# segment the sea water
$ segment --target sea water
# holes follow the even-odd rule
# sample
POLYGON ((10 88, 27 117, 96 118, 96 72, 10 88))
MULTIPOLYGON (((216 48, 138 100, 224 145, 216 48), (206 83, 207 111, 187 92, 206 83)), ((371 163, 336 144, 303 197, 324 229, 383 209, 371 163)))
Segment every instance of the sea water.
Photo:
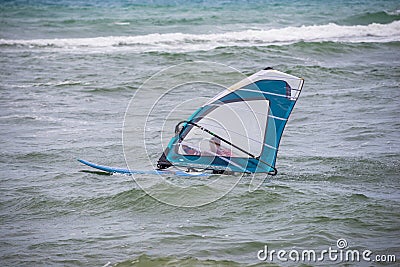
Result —
MULTIPOLYGON (((371 260, 377 261, 376 255, 395 255, 399 262, 400 250, 400 6, 398 1, 164 1, 60 1, 0 1, 0 263, 6 266, 154 266, 199 266, 288 265, 377 264, 363 259, 350 261, 328 258, 302 261, 293 251, 314 250, 318 253, 329 248, 340 250, 372 251, 371 260), (248 76, 268 66, 304 78, 304 88, 284 131, 276 164, 279 174, 265 179, 255 190, 249 190, 249 178, 242 179, 219 199, 197 207, 178 207, 169 205, 150 196, 134 180, 152 180, 151 176, 100 175, 81 171, 88 169, 75 161, 79 157, 109 166, 126 167, 122 140, 125 113, 133 96, 139 91, 143 99, 150 99, 154 93, 167 89, 179 75, 197 77, 195 72, 164 76, 160 85, 140 91, 141 86, 158 72, 180 64, 210 62, 228 66, 248 76), (268 250, 283 251, 281 257, 263 259, 266 245, 268 250)), ((186 97, 212 97, 222 90, 216 86, 196 88, 178 91, 168 99, 168 107, 179 107, 186 97)), ((137 131, 130 132, 131 149, 143 150, 143 125, 138 125, 137 131)), ((147 156, 138 152, 134 168, 147 169, 153 167, 147 156)), ((165 113, 155 110, 153 123, 164 124, 165 113)), ((169 191, 156 183, 151 187, 163 196, 171 196, 169 191)), ((147 148, 152 160, 161 153, 159 145, 147 148)), ((227 84, 238 82, 228 71, 220 76, 227 84)), ((185 180, 185 186, 191 188, 208 180, 185 180)), ((150 107, 144 100, 137 108, 137 116, 150 107)), ((189 105, 183 110, 189 114, 199 106, 189 105)), ((174 123, 187 118, 177 116, 167 119, 174 123)), ((161 132, 151 131, 150 138, 159 138, 161 132)), ((184 204, 188 195, 175 195, 184 204)), ((169 177, 171 183, 179 178, 169 177)))

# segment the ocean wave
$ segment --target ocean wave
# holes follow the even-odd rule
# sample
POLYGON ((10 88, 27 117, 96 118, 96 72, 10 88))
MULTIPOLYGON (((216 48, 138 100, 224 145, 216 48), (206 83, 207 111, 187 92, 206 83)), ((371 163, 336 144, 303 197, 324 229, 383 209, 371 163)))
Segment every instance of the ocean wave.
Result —
POLYGON ((115 50, 128 49, 126 50, 141 52, 161 51, 172 52, 185 52, 206 50, 210 50, 220 47, 228 47, 232 46, 245 47, 276 45, 286 45, 301 42, 335 42, 354 43, 369 42, 373 43, 392 42, 400 41, 400 21, 395 21, 388 24, 380 24, 374 23, 367 25, 341 26, 337 24, 331 23, 324 25, 319 25, 282 28, 278 29, 237 31, 221 33, 201 34, 171 33, 158 33, 134 36, 116 36, 89 38, 42 39, 26 40, 16 40, 0 39, 0 47, 45 48, 93 51, 110 49, 115 50))
POLYGON ((397 11, 388 11, 372 12, 368 12, 351 16, 343 20, 338 22, 338 24, 345 23, 343 24, 350 25, 368 25, 372 23, 378 23, 385 24, 400 20, 400 10, 395 10, 397 11))

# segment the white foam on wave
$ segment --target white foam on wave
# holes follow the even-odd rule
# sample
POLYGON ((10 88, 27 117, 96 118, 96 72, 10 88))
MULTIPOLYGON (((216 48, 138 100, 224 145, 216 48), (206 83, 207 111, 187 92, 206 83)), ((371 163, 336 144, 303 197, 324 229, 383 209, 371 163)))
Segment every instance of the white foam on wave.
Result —
POLYGON ((122 26, 130 25, 130 22, 115 22, 112 24, 122 26))
POLYGON ((22 40, 14 40, 0 39, 0 45, 31 47, 50 47, 66 49, 104 50, 109 48, 114 49, 127 49, 140 52, 153 51, 182 52, 205 50, 210 50, 217 47, 238 46, 249 47, 253 46, 284 45, 299 42, 324 42, 324 41, 357 43, 362 42, 387 42, 400 41, 400 21, 396 21, 389 24, 379 24, 375 23, 368 25, 343 26, 332 23, 324 25, 305 26, 263 30, 251 30, 227 32, 223 33, 199 34, 169 33, 160 34, 158 33, 134 36, 116 36, 88 38, 48 39, 22 40))

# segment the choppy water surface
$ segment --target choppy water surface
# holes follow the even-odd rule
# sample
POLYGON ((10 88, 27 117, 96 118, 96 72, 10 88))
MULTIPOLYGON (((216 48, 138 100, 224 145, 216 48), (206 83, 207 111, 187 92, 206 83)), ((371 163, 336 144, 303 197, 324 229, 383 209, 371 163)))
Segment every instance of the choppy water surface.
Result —
MULTIPOLYGON (((371 250, 373 254, 400 255, 400 187, 399 180, 400 158, 400 7, 397 1, 343 1, 328 3, 313 1, 259 1, 252 3, 238 1, 215 3, 208 1, 194 3, 161 1, 144 5, 123 1, 40 1, 31 5, 19 0, 0 3, 0 154, 0 252, 2 265, 101 266, 106 264, 119 266, 152 265, 191 266, 235 266, 266 264, 257 258, 257 252, 267 245, 271 249, 297 250, 337 248, 337 239, 345 238, 350 249, 371 250), (256 191, 250 193, 246 177, 226 196, 205 206, 193 208, 178 208, 164 204, 147 195, 129 176, 88 174, 75 158, 83 158, 111 166, 125 166, 121 136, 125 111, 131 98, 142 84, 158 71, 178 64, 197 61, 210 61, 230 66, 248 75, 268 66, 304 78, 305 86, 284 132, 277 161, 278 176, 267 178, 256 191)), ((147 156, 137 153, 137 168, 150 168, 147 156)), ((193 90, 192 95, 214 96, 220 88, 210 87, 209 91, 193 90)), ((171 106, 179 106, 186 92, 169 99, 171 106)), ((164 122, 164 114, 155 112, 155 121, 164 122)), ((272 264, 283 265, 300 264, 275 260, 272 264)), ((333 264, 327 260, 323 262, 304 262, 312 265, 333 264)), ((151 156, 158 155, 157 145, 149 150, 151 156)), ((142 144, 133 137, 132 142, 140 151, 142 144)), ((175 77, 166 78, 163 85, 168 86, 175 77)), ((141 92, 150 96, 160 88, 141 92)), ((169 192, 154 184, 161 195, 169 192)), ((227 73, 223 80, 234 79, 227 73)))

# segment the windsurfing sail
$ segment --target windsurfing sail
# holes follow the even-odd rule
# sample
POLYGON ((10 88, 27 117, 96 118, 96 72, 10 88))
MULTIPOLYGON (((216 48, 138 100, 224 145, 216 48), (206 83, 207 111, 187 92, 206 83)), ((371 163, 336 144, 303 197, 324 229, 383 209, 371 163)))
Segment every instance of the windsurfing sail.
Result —
POLYGON ((268 173, 273 175, 277 173, 275 166, 278 149, 282 134, 287 121, 303 87, 304 79, 269 68, 266 68, 231 86, 210 100, 197 110, 185 121, 180 122, 176 127, 174 135, 158 162, 158 168, 163 169, 172 165, 212 170, 251 173, 268 173))

